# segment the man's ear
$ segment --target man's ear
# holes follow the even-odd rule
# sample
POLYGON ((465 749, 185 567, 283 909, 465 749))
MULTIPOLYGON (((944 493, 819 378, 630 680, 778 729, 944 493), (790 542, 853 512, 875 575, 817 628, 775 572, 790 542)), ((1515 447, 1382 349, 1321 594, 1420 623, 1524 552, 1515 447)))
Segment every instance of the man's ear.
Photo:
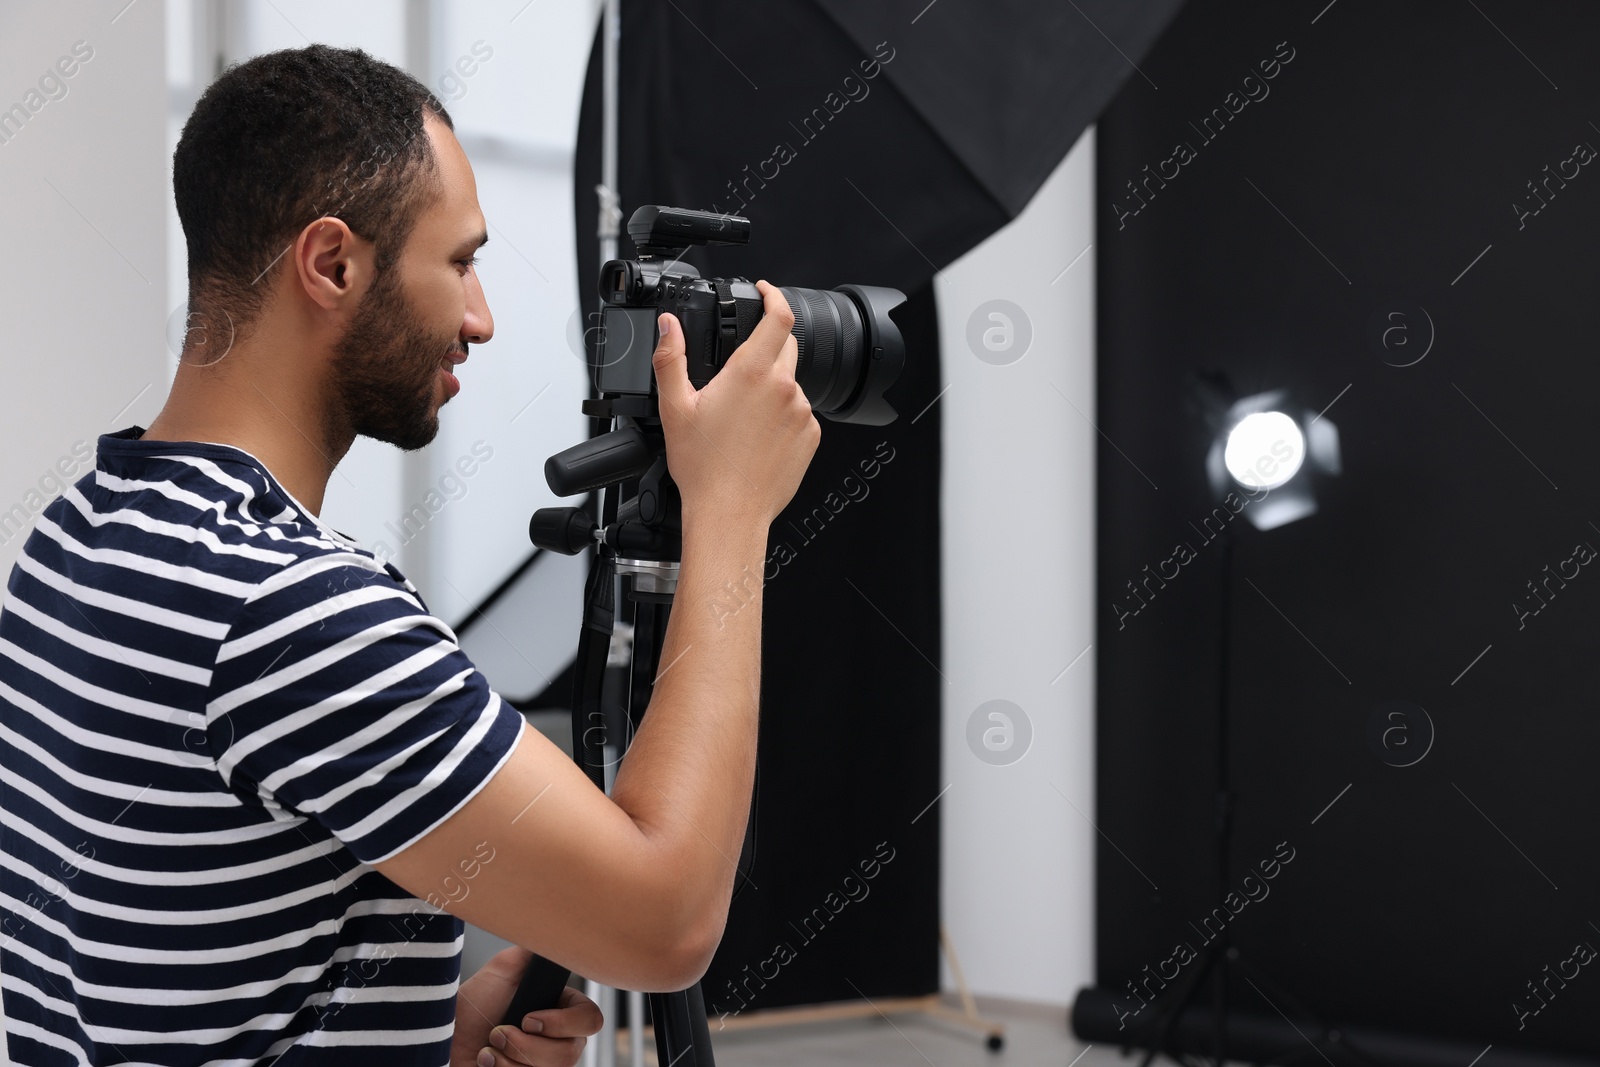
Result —
POLYGON ((346 306, 365 288, 372 268, 373 251, 370 243, 354 234, 343 220, 328 215, 309 224, 298 235, 292 250, 294 270, 306 295, 321 308, 334 311, 346 306))

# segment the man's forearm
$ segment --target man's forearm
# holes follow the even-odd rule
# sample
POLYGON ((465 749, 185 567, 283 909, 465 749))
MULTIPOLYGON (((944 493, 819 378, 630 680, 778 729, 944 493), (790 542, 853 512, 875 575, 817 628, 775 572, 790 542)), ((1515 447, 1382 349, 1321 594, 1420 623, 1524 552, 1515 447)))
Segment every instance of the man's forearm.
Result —
POLYGON ((677 869, 690 899, 726 902, 745 831, 754 772, 759 696, 763 566, 767 535, 765 523, 726 519, 711 509, 694 512, 684 513, 683 559, 652 701, 615 780, 613 798, 677 869))

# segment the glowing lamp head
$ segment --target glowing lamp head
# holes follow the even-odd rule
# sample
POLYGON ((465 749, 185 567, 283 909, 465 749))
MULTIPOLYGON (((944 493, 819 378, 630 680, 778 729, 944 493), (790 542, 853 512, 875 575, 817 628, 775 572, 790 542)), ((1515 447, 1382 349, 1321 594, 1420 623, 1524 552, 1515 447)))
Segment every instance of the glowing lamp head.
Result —
POLYGON ((1201 404, 1213 433, 1204 464, 1213 499, 1222 502, 1258 530, 1271 530, 1317 512, 1316 486, 1323 478, 1340 475, 1339 433, 1329 418, 1292 402, 1288 389, 1273 390, 1231 400, 1231 390, 1224 389, 1221 396, 1214 390, 1201 390, 1201 404))
POLYGON ((1289 482, 1300 469, 1306 459, 1306 440, 1294 418, 1278 411, 1248 413, 1228 433, 1223 458, 1227 472, 1241 485, 1263 489, 1275 489, 1289 482))

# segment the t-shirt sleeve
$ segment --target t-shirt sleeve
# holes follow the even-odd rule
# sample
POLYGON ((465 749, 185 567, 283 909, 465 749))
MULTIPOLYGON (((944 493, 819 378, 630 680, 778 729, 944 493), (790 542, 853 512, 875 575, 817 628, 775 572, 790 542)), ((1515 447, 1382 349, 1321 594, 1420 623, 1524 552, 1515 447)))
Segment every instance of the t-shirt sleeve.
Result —
POLYGON ((374 560, 353 552, 335 552, 304 559, 277 572, 250 596, 219 649, 206 713, 207 737, 220 774, 234 792, 257 795, 267 806, 319 821, 363 862, 386 860, 422 837, 468 801, 506 761, 522 734, 523 717, 493 692, 459 646, 451 628, 424 610, 417 597, 374 560))

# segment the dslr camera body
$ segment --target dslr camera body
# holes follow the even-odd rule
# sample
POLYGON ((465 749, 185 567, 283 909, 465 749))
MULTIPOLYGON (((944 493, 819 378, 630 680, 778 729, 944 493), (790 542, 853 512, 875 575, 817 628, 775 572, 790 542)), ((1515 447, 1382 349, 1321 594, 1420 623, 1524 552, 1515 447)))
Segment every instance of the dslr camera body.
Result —
MULTIPOLYGON (((756 286, 745 278, 705 278, 681 257, 693 245, 746 244, 751 228, 747 218, 670 207, 644 206, 632 214, 627 229, 639 252, 636 260, 610 260, 602 267, 599 285, 602 307, 599 343, 593 356, 594 384, 604 398, 655 397, 652 357, 658 334, 656 320, 663 311, 676 315, 684 331, 689 381, 703 388, 751 333, 765 310, 756 286)), ((793 331, 798 347, 796 378, 817 414, 838 422, 884 425, 894 421, 895 413, 882 394, 899 376, 905 357, 902 334, 890 315, 906 300, 900 291, 882 287, 847 285, 831 290, 779 287, 795 316, 793 331)), ((612 413, 633 406, 625 402, 612 413)))

